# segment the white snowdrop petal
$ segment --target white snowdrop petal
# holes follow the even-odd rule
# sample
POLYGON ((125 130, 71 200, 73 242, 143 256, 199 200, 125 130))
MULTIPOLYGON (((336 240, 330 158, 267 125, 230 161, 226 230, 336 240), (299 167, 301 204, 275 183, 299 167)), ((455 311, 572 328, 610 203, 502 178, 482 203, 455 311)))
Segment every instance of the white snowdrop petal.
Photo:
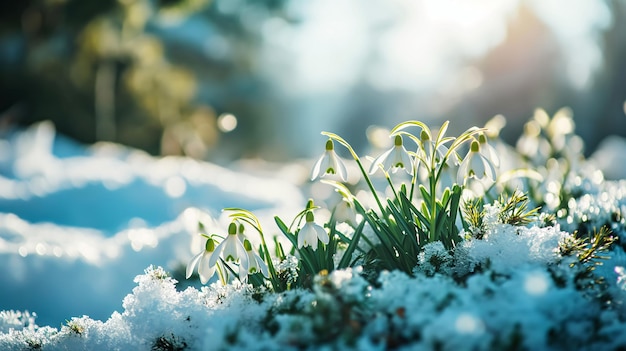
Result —
POLYGON ((485 171, 485 167, 484 165, 482 156, 477 153, 473 152, 471 154, 470 162, 469 166, 470 170, 474 170, 475 178, 480 179, 484 178, 485 171))
POLYGON ((204 254, 199 262, 199 266, 198 271, 202 284, 206 284, 209 280, 214 274, 215 270, 215 266, 210 264, 208 259, 207 258, 208 254, 204 254))
POLYGON ((342 180, 343 182, 347 181, 347 171, 345 165, 341 159, 335 154, 333 154, 333 155, 335 162, 335 169, 337 173, 342 180))
POLYGON ((298 248, 301 248, 306 245, 305 237, 303 232, 302 229, 301 229, 298 234, 298 239, 297 237, 298 244, 298 248))
POLYGON ((229 234, 227 238, 226 240, 225 238, 225 244, 223 248, 222 255, 226 261, 236 261, 239 257, 239 251, 237 245, 239 241, 236 237, 235 235, 231 235, 229 234))
POLYGON ((457 177, 457 183, 461 185, 464 184, 465 179, 468 177, 469 158, 468 160, 469 154, 465 157, 461 163, 458 170, 457 177))
POLYGON ((395 148, 392 148, 387 151, 375 159, 370 169, 370 174, 374 174, 381 166, 382 164, 382 168, 386 170, 390 168, 391 160, 389 156, 395 148))
POLYGON ((317 179, 320 175, 320 174, 322 167, 322 163, 323 163, 326 156, 326 153, 324 153, 318 160, 315 164, 313 170, 311 177, 311 180, 313 180, 317 179))
POLYGON ((265 277, 269 277, 269 270, 267 265, 261 258, 257 256, 258 258, 257 262, 259 267, 260 267, 261 272, 265 277))
POLYGON ((189 279, 193 273, 193 271, 201 257, 204 255, 205 251, 203 249, 203 251, 193 257, 192 258, 188 263, 186 269, 186 279, 189 279))
POLYGON ((322 243, 327 244, 329 243, 329 236, 325 229, 318 225, 315 225, 314 228, 316 232, 316 236, 322 243))
POLYGON ((333 153, 332 151, 326 151, 324 155, 322 160, 320 172, 322 177, 327 174, 329 169, 330 169, 334 170, 333 153))
POLYGON ((402 147, 402 151, 401 156, 403 165, 406 172, 411 175, 413 173, 412 171, 412 167, 413 161, 411 157, 406 150, 402 147))
POLYGON ((495 170, 491 162, 485 158, 481 156, 484 171, 484 175, 491 180, 495 180, 495 170))
POLYGON ((248 258, 247 253, 241 241, 237 240, 236 239, 236 244, 235 242, 237 252, 237 256, 235 259, 239 258, 240 262, 240 265, 244 267, 247 270, 249 266, 249 262, 248 258))
POLYGON ((220 256, 220 254, 224 248, 224 247, 226 244, 227 240, 223 240, 216 248, 214 252, 211 255, 209 260, 209 264, 210 266, 214 266, 217 263, 220 256))

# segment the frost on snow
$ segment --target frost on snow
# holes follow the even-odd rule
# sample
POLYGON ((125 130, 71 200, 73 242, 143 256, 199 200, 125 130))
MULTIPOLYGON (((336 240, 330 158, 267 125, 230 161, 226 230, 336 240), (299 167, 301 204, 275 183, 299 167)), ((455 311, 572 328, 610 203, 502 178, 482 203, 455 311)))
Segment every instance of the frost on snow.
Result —
MULTIPOLYGON (((198 289, 192 287, 177 292, 174 280, 160 267, 150 267, 135 279, 136 287, 123 300, 123 313, 114 313, 105 323, 85 317, 72 319, 59 329, 35 326, 30 315, 17 312, 2 312, 0 322, 3 328, 0 340, 0 349, 14 349, 35 343, 45 350, 88 349, 96 350, 153 349, 239 349, 244 350, 321 348, 325 345, 333 349, 387 349, 401 346, 407 349, 477 349, 481 350, 536 349, 615 349, 626 346, 626 315, 624 306, 605 307, 599 300, 588 297, 570 281, 563 284, 555 280, 547 266, 560 264, 555 250, 559 240, 568 234, 556 227, 521 229, 499 224, 488 235, 490 241, 470 240, 459 257, 443 257, 443 262, 472 265, 482 270, 458 280, 429 268, 412 277, 400 272, 383 272, 375 283, 367 281, 358 269, 340 270, 316 277, 312 290, 295 290, 279 294, 262 292, 244 284, 212 285, 198 289)), ((623 269, 617 267, 614 282, 616 302, 624 304, 623 269)), ((431 245, 424 253, 424 263, 443 253, 437 245, 431 245)))

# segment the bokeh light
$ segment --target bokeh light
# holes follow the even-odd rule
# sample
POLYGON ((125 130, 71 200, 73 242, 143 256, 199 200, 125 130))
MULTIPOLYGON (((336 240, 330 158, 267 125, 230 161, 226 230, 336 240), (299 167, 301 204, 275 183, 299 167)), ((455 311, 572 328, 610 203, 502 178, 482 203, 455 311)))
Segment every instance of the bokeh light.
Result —
POLYGON ((0 112, 2 125, 27 124, 51 118, 59 131, 83 142, 109 140, 140 148, 155 154, 190 156, 223 162, 256 157, 278 161, 317 155, 311 146, 323 143, 318 133, 325 129, 345 136, 359 152, 369 149, 365 131, 386 129, 403 120, 417 119, 436 125, 446 120, 462 120, 450 131, 457 133, 471 125, 482 125, 498 114, 508 121, 499 134, 510 143, 523 132, 524 122, 540 107, 550 114, 569 106, 588 153, 608 134, 626 135, 623 77, 626 71, 626 3, 614 0, 581 0, 565 11, 559 0, 373 0, 366 5, 357 0, 273 1, 230 0, 126 1, 78 6, 79 0, 57 2, 26 2, 6 8, 6 25, 0 28, 0 112))

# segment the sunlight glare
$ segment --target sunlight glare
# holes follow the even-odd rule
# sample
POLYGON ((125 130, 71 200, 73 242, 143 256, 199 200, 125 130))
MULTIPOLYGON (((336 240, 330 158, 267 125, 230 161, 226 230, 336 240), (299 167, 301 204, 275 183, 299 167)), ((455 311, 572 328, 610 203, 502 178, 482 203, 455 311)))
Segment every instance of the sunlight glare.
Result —
POLYGON ((168 196, 172 198, 178 198, 184 195, 186 191, 186 184, 183 178, 177 176, 173 176, 168 179, 165 184, 165 191, 168 196))
POLYGON ((222 132, 230 132, 234 130, 237 126, 238 121, 237 120, 236 116, 232 114, 226 113, 219 116, 217 121, 218 127, 222 132))
POLYGON ((463 313, 458 316, 455 323, 455 327, 458 332, 462 334, 474 334, 481 333, 484 329, 484 325, 481 320, 472 315, 468 313, 463 313))
POLYGON ((128 239, 130 240, 132 249, 137 252, 141 251, 145 246, 153 248, 157 247, 159 241, 154 231, 147 228, 137 228, 128 230, 128 239))
POLYGON ((47 248, 45 244, 40 242, 41 243, 37 243, 35 250, 38 255, 45 255, 47 252, 47 248))
POLYGON ((563 7, 563 2, 556 0, 535 0, 530 2, 537 14, 552 30, 558 39, 566 58, 566 73, 574 86, 578 88, 584 88, 590 83, 592 75, 602 64, 603 54, 598 39, 604 29, 608 28, 611 24, 612 20, 610 11, 606 2, 591 0, 580 0, 576 2, 576 6, 563 7))
POLYGON ((542 295, 546 293, 549 287, 548 281, 544 273, 539 272, 535 272, 530 274, 525 278, 524 283, 524 289, 529 295, 538 296, 542 295))

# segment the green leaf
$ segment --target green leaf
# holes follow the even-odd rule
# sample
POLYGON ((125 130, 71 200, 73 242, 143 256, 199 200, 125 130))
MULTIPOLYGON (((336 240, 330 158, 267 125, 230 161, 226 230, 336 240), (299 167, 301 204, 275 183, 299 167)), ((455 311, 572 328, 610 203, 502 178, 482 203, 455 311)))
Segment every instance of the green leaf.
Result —
POLYGON ((333 186, 337 192, 338 192, 347 200, 351 201, 355 198, 354 196, 348 188, 343 184, 337 181, 325 179, 321 179, 320 182, 333 186))
POLYGON ((320 133, 338 142, 342 145, 347 148, 355 160, 356 160, 360 159, 353 149, 350 144, 341 137, 335 133, 327 132, 323 131, 325 132, 320 133))
POLYGON ((344 253, 338 265, 337 269, 342 269, 347 268, 350 264, 350 260, 354 252, 358 247, 358 242, 362 235, 362 232, 364 228, 366 221, 362 221, 356 229, 349 243, 348 247, 344 253))
POLYGON ((432 134, 430 130, 427 125, 422 122, 414 120, 410 120, 412 121, 407 121, 400 123, 393 128, 390 132, 390 135, 394 135, 399 132, 399 131, 409 127, 416 126, 420 128, 425 131, 431 140, 432 140, 432 134))
POLYGON ((440 145, 444 135, 448 128, 449 122, 450 121, 445 121, 439 130, 438 135, 436 140, 435 145, 438 146, 440 145))
MULTIPOLYGON (((432 201, 431 194, 429 194, 427 189, 421 183, 418 188, 419 189, 422 196, 423 201, 424 199, 424 204, 426 204, 427 208, 430 208, 432 205, 432 201)), ((429 212, 424 212, 424 214, 427 214, 429 212)))

